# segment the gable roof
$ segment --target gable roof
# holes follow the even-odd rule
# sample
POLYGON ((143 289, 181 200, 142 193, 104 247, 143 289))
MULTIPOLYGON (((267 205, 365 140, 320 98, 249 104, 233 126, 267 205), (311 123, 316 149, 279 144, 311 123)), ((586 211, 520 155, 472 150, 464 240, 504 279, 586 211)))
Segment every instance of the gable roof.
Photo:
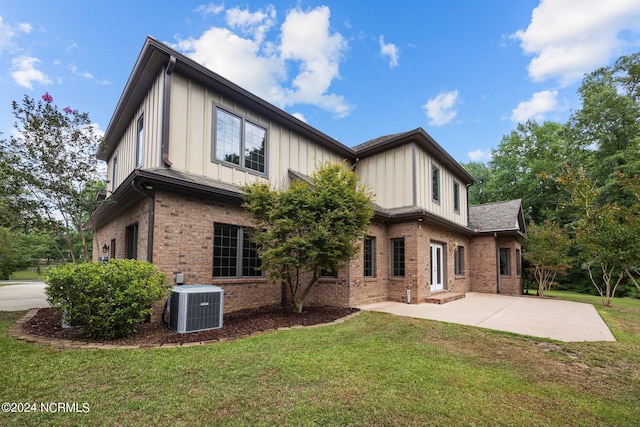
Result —
POLYGON ((379 137, 353 147, 353 149, 356 153, 357 158, 362 158, 374 155, 380 152, 409 143, 414 142, 425 149, 434 158, 444 166, 448 168, 459 177, 463 180, 465 184, 469 185, 475 183, 475 178, 467 171, 422 128, 420 127, 409 131, 379 137))
POLYGON ((469 208, 469 220, 470 228, 477 233, 486 233, 511 231, 521 235, 526 234, 526 229, 522 206, 520 199, 510 201, 493 203, 471 206, 469 208))
POLYGON ((126 130, 139 105, 144 99, 159 73, 164 72, 168 74, 177 72, 233 100, 241 103, 255 111, 303 135, 313 141, 353 161, 356 153, 350 148, 259 97, 157 40, 147 35, 145 42, 105 132, 104 143, 99 149, 98 158, 106 161, 113 154, 120 139, 126 130))

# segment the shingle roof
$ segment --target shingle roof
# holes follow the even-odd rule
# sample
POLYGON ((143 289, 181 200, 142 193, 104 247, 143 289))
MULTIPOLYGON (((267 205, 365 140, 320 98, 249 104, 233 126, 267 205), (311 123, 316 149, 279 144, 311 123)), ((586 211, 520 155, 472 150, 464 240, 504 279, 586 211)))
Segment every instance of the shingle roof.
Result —
POLYGON ((525 233, 525 227, 521 201, 522 200, 518 199, 513 201, 500 202, 478 205, 469 207, 469 220, 470 228, 477 232, 514 231, 525 233))

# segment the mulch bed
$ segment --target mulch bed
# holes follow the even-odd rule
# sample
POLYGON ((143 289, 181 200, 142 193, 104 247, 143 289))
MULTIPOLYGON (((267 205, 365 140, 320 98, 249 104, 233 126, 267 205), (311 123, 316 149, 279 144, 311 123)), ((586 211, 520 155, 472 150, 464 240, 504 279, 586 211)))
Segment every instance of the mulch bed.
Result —
POLYGON ((76 328, 61 328, 61 315, 58 309, 52 308, 39 309, 36 315, 26 322, 23 326, 23 331, 29 334, 36 335, 58 340, 70 340, 94 343, 106 343, 116 345, 138 345, 142 347, 154 346, 173 343, 180 344, 194 342, 213 341, 228 338, 237 338, 251 335, 258 332, 296 326, 309 326, 333 322, 348 315, 360 311, 354 308, 330 307, 319 307, 313 306, 305 307, 302 313, 294 313, 291 307, 276 305, 233 312, 224 315, 222 328, 205 331, 178 334, 162 322, 140 324, 135 334, 129 337, 109 341, 88 339, 81 335, 76 328))

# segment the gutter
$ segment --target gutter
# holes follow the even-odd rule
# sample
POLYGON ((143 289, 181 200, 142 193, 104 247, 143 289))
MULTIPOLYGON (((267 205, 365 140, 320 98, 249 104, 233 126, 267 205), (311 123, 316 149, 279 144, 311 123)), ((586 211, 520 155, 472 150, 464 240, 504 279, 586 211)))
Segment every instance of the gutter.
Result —
POLYGON ((138 192, 149 198, 149 207, 148 222, 147 239, 148 243, 147 248, 147 261, 151 263, 153 262, 153 252, 154 234, 155 212, 155 192, 153 191, 153 187, 149 186, 142 186, 145 184, 137 183, 136 181, 132 181, 132 187, 138 192))

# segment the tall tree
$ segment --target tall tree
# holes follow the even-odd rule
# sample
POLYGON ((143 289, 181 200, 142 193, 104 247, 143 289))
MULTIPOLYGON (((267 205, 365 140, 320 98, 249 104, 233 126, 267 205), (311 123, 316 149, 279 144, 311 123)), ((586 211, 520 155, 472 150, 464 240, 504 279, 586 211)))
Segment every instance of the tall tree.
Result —
POLYGON ((525 260, 529 262, 534 277, 538 285, 538 296, 544 296, 546 291, 550 289, 552 285, 556 284, 555 280, 558 275, 566 274, 567 270, 571 268, 569 252, 571 247, 571 241, 567 232, 555 222, 546 219, 542 224, 536 224, 532 221, 527 228, 527 234, 524 241, 524 248, 523 255, 525 260))
POLYGON ((38 102, 26 95, 21 104, 12 102, 12 111, 15 118, 15 131, 8 141, 0 141, 0 170, 12 177, 12 202, 19 201, 32 207, 32 212, 42 228, 46 228, 63 238, 66 250, 60 250, 60 255, 68 254, 73 262, 79 261, 74 249, 72 235, 76 232, 82 242, 82 253, 79 259, 90 260, 90 240, 83 227, 84 220, 93 209, 96 202, 87 198, 86 187, 99 179, 96 154, 100 139, 96 134, 88 115, 67 107, 61 110, 54 104, 52 96, 47 93, 38 102))
POLYGON ((492 172, 491 179, 486 183, 484 191, 492 201, 516 199, 521 198, 528 218, 537 222, 542 222, 549 212, 557 211, 558 202, 561 192, 553 177, 559 175, 562 171, 562 164, 570 160, 570 156, 576 154, 569 145, 566 135, 566 128, 558 123, 546 122, 541 125, 533 121, 528 121, 518 125, 516 130, 505 136, 497 149, 493 150, 492 159, 488 165, 492 172))
POLYGON ((371 195, 358 182, 358 176, 344 164, 328 163, 318 168, 308 180, 292 180, 287 190, 272 190, 266 183, 255 183, 245 187, 246 193, 244 207, 254 222, 253 238, 258 247, 258 252, 262 266, 272 280, 280 280, 289 288, 297 313, 302 311, 305 299, 316 282, 322 271, 337 271, 359 252, 358 240, 366 235, 373 212, 371 195))

